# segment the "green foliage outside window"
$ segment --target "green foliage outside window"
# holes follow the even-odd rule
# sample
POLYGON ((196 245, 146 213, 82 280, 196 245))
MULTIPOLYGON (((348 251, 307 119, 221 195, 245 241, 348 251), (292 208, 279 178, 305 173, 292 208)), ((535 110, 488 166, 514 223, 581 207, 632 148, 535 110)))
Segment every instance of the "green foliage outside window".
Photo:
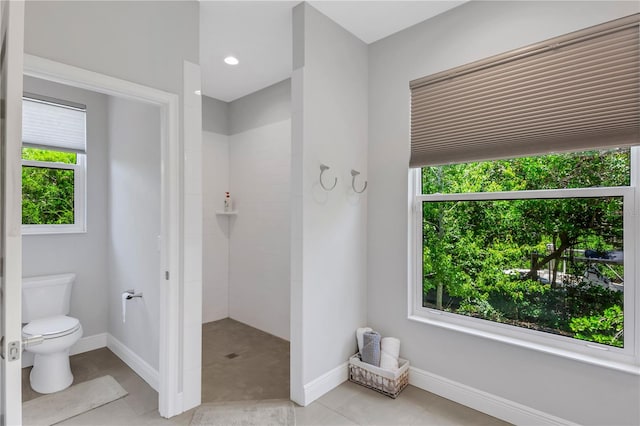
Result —
MULTIPOLYGON (((574 198, 423 202, 423 306, 488 320, 614 346, 623 347, 623 306, 624 268, 622 260, 623 234, 623 198, 619 196, 574 198)), ((529 190, 628 186, 630 182, 630 150, 617 150, 555 155, 422 168, 423 194, 516 191, 529 190)))
POLYGON ((22 153, 23 160, 30 160, 42 162, 42 167, 22 165, 22 224, 74 224, 74 170, 59 168, 47 167, 46 162, 53 163, 76 164, 76 153, 29 148, 23 148, 22 153))
POLYGON ((76 164, 77 158, 77 154, 73 152, 58 151, 24 147, 22 150, 22 159, 25 160, 44 161, 48 162, 70 164, 76 164))

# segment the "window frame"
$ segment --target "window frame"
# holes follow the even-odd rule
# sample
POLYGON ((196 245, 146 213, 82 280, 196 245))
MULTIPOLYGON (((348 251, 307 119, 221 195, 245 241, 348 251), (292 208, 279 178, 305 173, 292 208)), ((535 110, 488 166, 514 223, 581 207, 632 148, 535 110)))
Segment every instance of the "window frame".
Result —
MULTIPOLYGON (((87 206, 86 181, 87 174, 86 165, 86 152, 80 152, 73 150, 62 149, 56 146, 51 146, 44 144, 32 145, 23 141, 22 148, 33 148, 61 152, 72 152, 76 154, 76 164, 68 163, 21 159, 21 168, 28 167, 34 167, 50 169, 74 170, 74 224, 21 224, 22 235, 70 234, 75 233, 86 233, 87 229, 86 224, 87 220, 86 215, 87 206)), ((22 99, 40 101, 53 104, 59 106, 85 110, 85 124, 86 122, 86 108, 64 101, 36 95, 29 94, 25 94, 22 99)), ((85 147, 87 139, 85 132, 85 147)))
POLYGON ((639 271, 635 264, 640 238, 640 227, 637 222, 640 217, 640 184, 639 180, 640 147, 631 147, 631 178, 629 187, 608 187, 519 191, 442 194, 422 194, 421 168, 409 169, 409 194, 408 319, 472 335, 610 368, 640 375, 639 329, 640 325, 638 310, 640 306, 639 271), (624 228, 625 282, 624 297, 624 349, 616 347, 490 321, 422 306, 422 256, 423 226, 422 202, 427 201, 460 201, 501 200, 532 198, 557 198, 592 197, 599 196, 624 196, 623 218, 624 228))

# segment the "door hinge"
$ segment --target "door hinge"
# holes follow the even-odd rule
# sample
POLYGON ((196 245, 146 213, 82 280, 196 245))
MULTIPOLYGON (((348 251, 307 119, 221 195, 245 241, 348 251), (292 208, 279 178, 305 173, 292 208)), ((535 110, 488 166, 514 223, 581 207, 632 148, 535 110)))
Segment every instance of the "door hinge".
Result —
POLYGON ((165 271, 165 280, 169 280, 169 271, 165 271))

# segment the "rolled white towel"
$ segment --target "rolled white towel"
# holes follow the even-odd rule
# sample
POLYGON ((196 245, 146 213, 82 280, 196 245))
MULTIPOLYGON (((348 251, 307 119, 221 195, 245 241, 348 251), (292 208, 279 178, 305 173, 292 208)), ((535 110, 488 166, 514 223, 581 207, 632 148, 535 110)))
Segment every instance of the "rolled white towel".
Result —
POLYGON ((394 370, 398 369, 399 365, 400 340, 396 338, 390 337, 386 337, 381 339, 381 350, 380 367, 384 369, 394 370))
POLYGON ((368 327, 361 327, 356 330, 356 335, 358 348, 358 352, 361 353, 364 345, 363 342, 363 336, 365 332, 368 332, 373 331, 372 328, 368 327))

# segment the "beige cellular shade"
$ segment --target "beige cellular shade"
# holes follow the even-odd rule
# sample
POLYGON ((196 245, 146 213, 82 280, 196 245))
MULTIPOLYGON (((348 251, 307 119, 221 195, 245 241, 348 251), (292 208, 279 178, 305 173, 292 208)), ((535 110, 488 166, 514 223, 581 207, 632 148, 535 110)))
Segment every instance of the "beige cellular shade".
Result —
POLYGON ((415 167, 522 156, 545 153, 632 145, 640 143, 639 27, 640 15, 636 14, 457 68, 416 80, 411 82, 411 167, 415 167))

